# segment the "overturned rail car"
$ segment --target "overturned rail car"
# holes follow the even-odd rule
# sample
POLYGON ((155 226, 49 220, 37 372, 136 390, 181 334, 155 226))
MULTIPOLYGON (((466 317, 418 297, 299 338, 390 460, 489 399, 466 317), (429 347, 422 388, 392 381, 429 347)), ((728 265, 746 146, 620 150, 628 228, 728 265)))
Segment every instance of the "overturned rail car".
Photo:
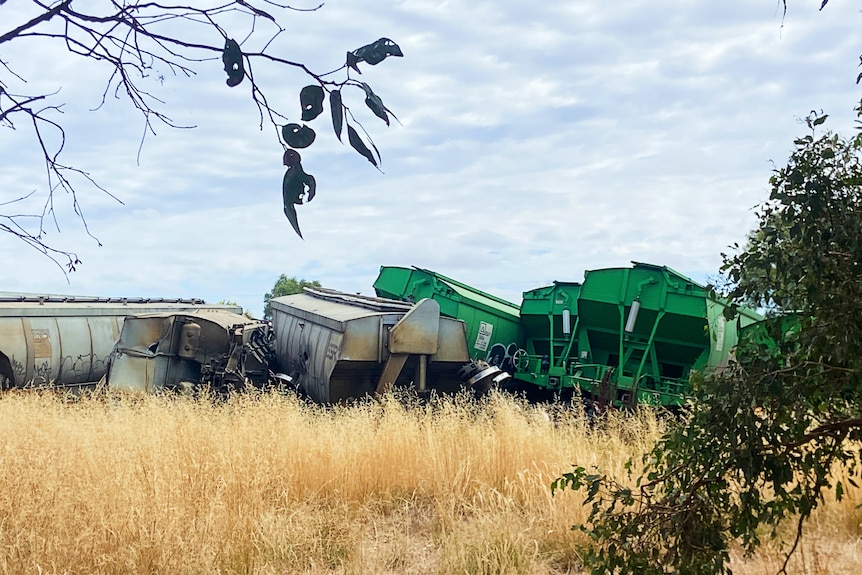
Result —
POLYGON ((331 403, 382 393, 395 386, 413 386, 421 392, 433 389, 443 392, 455 392, 467 383, 480 390, 489 385, 503 372, 472 361, 467 348, 465 323, 441 315, 438 302, 428 298, 412 303, 374 297, 347 294, 331 290, 306 288, 305 293, 274 298, 271 302, 273 313, 272 327, 275 335, 275 350, 279 370, 286 374, 316 402, 331 403))
POLYGON ((73 386, 97 381, 105 375, 107 360, 119 336, 124 319, 129 316, 144 313, 204 309, 223 309, 241 313, 239 306, 207 305, 203 300, 193 299, 108 298, 73 296, 59 296, 17 295, 5 293, 0 296, 0 389, 28 386, 73 386))
POLYGON ((192 391, 205 387, 217 393, 224 393, 248 387, 263 387, 269 383, 271 372, 268 365, 273 361, 271 347, 269 325, 229 311, 218 309, 199 309, 190 311, 136 315, 125 319, 119 338, 109 358, 106 379, 108 388, 149 392, 160 390, 192 391))

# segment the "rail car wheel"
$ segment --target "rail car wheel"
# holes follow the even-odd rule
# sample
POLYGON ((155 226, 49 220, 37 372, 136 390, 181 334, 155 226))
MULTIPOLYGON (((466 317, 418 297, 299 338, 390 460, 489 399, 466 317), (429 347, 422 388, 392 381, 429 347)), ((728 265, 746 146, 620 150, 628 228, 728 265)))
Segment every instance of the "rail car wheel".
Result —
POLYGON ((529 358, 526 350, 522 349, 518 349, 512 356, 512 360, 513 364, 518 371, 526 371, 529 366, 529 358))
POLYGON ((511 377, 509 374, 503 371, 497 366, 493 365, 481 360, 474 360, 463 366, 459 371, 459 378, 466 388, 471 390, 479 397, 488 393, 491 389, 498 388, 506 383, 511 377))

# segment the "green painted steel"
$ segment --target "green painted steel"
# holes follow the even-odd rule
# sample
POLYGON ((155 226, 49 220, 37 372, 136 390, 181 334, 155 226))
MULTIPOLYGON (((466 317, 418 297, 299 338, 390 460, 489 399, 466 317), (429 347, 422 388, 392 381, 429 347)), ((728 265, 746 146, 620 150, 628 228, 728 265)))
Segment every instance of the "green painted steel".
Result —
POLYGON ((471 358, 484 360, 511 372, 511 355, 525 344, 517 305, 432 271, 415 267, 381 266, 379 275, 373 285, 377 296, 405 301, 418 301, 423 298, 431 298, 438 302, 441 314, 464 321, 467 329, 467 342, 471 358))
POLYGON ((557 282, 525 292, 520 307, 426 269, 382 266, 374 287, 378 296, 409 301, 430 297, 439 302, 442 314, 465 321, 471 356, 510 370, 521 388, 555 391, 579 390, 586 395, 616 405, 642 403, 670 406, 682 404, 689 389, 692 372, 706 373, 726 365, 741 329, 763 319, 759 314, 745 308, 732 322, 725 319, 727 303, 699 284, 668 267, 634 262, 632 267, 587 270, 583 282, 557 282))
POLYGON ((706 372, 725 365, 737 340, 738 328, 760 320, 759 314, 745 309, 735 321, 727 322, 723 314, 726 304, 701 285, 667 267, 635 262, 632 268, 612 268, 588 271, 582 284, 557 282, 549 286, 525 292, 521 309, 521 320, 526 332, 526 346, 515 358, 515 378, 525 384, 553 390, 578 389, 601 400, 616 404, 646 403, 677 406, 685 399, 692 371, 706 372))

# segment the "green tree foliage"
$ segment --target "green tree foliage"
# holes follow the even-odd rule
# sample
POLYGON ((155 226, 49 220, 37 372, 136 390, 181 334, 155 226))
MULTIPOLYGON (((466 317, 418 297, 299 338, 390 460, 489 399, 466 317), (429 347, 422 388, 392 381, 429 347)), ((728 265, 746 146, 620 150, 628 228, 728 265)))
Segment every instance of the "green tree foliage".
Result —
POLYGON ((727 573, 728 547, 735 541, 752 553, 765 537, 789 537, 788 559, 799 543, 805 522, 826 497, 842 498, 845 488, 841 478, 856 486, 862 434, 862 202, 862 132, 847 140, 831 131, 818 135, 827 116, 813 113, 806 120, 810 132, 797 140, 787 165, 773 172, 770 198, 758 209, 759 224, 745 245, 724 258, 725 294, 738 303, 755 303, 768 310, 771 317, 753 329, 737 348, 736 361, 724 372, 698 382, 688 411, 640 462, 628 462, 629 478, 623 481, 580 466, 556 480, 551 488, 585 488, 590 512, 587 523, 579 527, 594 540, 584 556, 593 573, 657 574, 662 573, 706 574, 727 573), (790 518, 789 531, 776 526, 790 518))
POLYGON ((317 288, 323 287, 318 280, 308 281, 304 279, 298 279, 295 277, 288 278, 285 274, 281 274, 275 283, 273 289, 264 295, 264 319, 270 319, 272 318, 270 301, 275 298, 287 295, 302 293, 304 287, 317 288))

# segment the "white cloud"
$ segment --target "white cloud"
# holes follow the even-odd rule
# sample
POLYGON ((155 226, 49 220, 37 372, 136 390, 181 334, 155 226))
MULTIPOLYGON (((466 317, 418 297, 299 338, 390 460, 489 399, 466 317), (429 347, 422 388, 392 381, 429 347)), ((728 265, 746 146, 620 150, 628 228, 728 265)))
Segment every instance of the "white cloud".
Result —
MULTIPOLYGON (((2 289, 12 291, 228 298, 260 312, 263 295, 281 273, 317 280, 340 290, 369 292, 380 265, 416 265, 429 268, 517 302, 522 291, 556 280, 579 280, 585 269, 623 265, 634 259, 669 266, 700 279, 717 272, 721 254, 754 224, 751 208, 765 196, 772 160, 781 164, 802 128, 794 120, 814 108, 829 111, 833 127, 849 132, 859 91, 854 84, 860 43, 856 9, 839 3, 817 13, 815 2, 792 5, 783 27, 774 2, 619 1, 610 6, 596 0, 532 2, 330 0, 319 12, 296 15, 272 47, 319 70, 338 67, 345 51, 386 35, 400 44, 406 56, 364 68, 363 76, 402 122, 387 128, 363 107, 361 93, 345 93, 351 108, 367 127, 383 157, 384 176, 332 135, 327 113, 314 122, 319 140, 303 154, 304 167, 318 178, 318 198, 298 210, 305 241, 296 237, 280 210, 281 152, 271 126, 260 131, 258 113, 243 88, 227 89, 219 60, 202 64, 195 78, 168 77, 152 86, 176 123, 197 125, 195 130, 158 129, 158 136, 147 138, 136 164, 143 122, 122 100, 109 99, 103 109, 91 113, 101 96, 105 74, 88 66, 68 67, 69 59, 54 51, 4 52, 3 57, 40 71, 38 78, 69 97, 67 161, 87 170, 127 204, 123 207, 92 191, 81 194, 88 225, 104 246, 98 247, 67 212, 61 217, 62 234, 48 237, 80 255, 85 264, 67 280, 49 261, 8 238, 0 238, 9 269, 2 289)), ((22 141, 22 132, 4 131, 0 140, 2 201, 44 185, 44 172, 22 141)), ((298 115, 298 91, 309 79, 262 66, 254 71, 276 103, 298 115)))

